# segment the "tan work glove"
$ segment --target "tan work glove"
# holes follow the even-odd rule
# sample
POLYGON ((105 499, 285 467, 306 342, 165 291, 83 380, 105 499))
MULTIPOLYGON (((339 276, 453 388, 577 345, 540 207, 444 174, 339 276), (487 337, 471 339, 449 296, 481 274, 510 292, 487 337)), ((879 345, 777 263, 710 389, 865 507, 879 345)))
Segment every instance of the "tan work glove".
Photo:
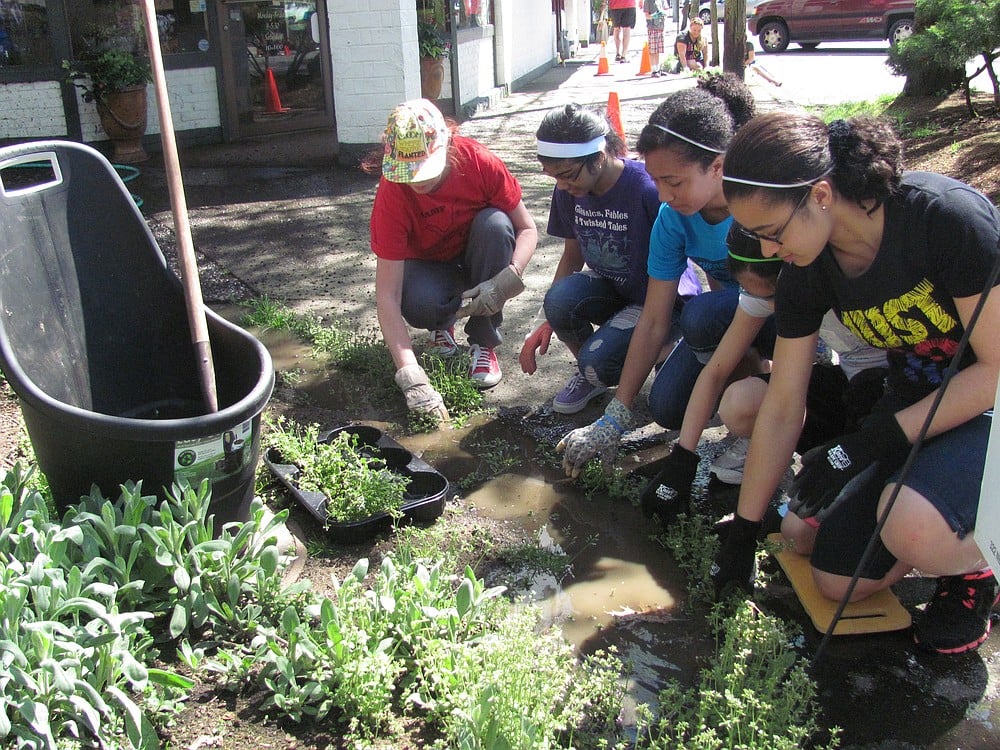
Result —
POLYGON ((491 316, 501 311, 505 302, 523 291, 525 287, 520 274, 512 263, 506 267, 493 277, 462 293, 463 303, 457 313, 457 317, 491 316))
POLYGON ((450 417, 441 396, 430 384, 427 374, 420 365, 413 364, 400 368, 395 374, 394 378, 397 385, 403 393, 409 410, 431 415, 441 421, 449 421, 450 417))
POLYGON ((612 461, 617 453, 621 435, 633 427, 634 417, 631 411, 615 397, 608 405, 603 416, 590 425, 570 431, 556 446, 556 452, 565 452, 562 465, 567 476, 577 477, 589 459, 599 457, 606 466, 612 461))

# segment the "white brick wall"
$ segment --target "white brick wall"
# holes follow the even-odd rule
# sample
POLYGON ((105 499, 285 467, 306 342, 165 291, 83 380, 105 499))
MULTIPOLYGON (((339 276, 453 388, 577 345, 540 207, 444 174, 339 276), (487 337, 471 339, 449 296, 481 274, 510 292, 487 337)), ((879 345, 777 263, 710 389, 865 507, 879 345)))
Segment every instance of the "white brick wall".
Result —
POLYGON ((43 82, 0 84, 0 138, 26 138, 37 139, 66 136, 68 132, 60 94, 59 82, 43 82))
MULTIPOLYGON (((166 72, 167 86, 170 108, 175 131, 219 127, 221 119, 216 83, 216 72, 213 67, 170 71, 166 72)), ((100 125, 96 109, 93 103, 84 102, 80 97, 81 92, 77 90, 83 141, 88 142, 108 140, 100 125)), ((147 134, 155 134, 160 132, 159 116, 154 86, 148 87, 147 134)))
POLYGON ((511 7, 510 23, 504 36, 504 41, 510 62, 510 79, 502 82, 510 83, 552 61, 556 57, 555 22, 550 3, 538 2, 534 0, 508 0, 500 5, 511 7))
POLYGON ((338 139, 342 145, 378 143, 388 114, 399 102, 420 96, 420 79, 416 40, 416 12, 413 0, 354 0, 348 3, 328 3, 330 7, 329 25, 331 37, 333 80, 338 139))

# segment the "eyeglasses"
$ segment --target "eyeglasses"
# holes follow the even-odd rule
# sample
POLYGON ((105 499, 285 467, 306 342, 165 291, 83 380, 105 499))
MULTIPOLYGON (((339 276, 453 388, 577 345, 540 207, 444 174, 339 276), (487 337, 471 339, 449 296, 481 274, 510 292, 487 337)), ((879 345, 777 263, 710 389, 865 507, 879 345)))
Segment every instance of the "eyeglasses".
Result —
POLYGON ((811 193, 811 185, 808 188, 791 213, 788 218, 773 235, 763 234, 754 231, 741 226, 739 231, 747 237, 763 242, 769 242, 782 246, 781 237, 796 214, 805 204, 808 197, 811 193))
POLYGON ((559 175, 554 175, 554 178, 561 181, 574 182, 578 179, 584 168, 587 164, 587 160, 581 160, 580 164, 575 173, 570 177, 565 174, 559 175))

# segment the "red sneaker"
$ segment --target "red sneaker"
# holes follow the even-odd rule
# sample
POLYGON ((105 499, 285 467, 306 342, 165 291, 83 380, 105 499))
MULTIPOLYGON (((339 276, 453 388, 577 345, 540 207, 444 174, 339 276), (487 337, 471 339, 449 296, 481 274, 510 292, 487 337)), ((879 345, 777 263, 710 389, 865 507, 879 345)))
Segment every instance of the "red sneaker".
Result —
POLYGON ((455 355, 458 350, 458 345, 454 337, 454 325, 446 330, 435 330, 431 332, 431 341, 426 353, 446 358, 455 355))
POLYGON ((484 389, 493 387, 502 379, 502 372, 497 358, 493 348, 482 347, 474 343, 470 348, 471 361, 470 368, 470 376, 476 383, 477 387, 484 389))

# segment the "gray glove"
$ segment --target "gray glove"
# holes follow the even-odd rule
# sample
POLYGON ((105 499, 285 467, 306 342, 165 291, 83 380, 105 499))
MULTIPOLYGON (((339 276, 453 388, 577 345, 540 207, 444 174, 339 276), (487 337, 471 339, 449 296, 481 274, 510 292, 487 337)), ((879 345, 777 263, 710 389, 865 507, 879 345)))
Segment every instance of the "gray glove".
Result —
POLYGON ((440 421, 449 421, 450 417, 440 394, 430 385, 428 377, 421 366, 414 364, 399 369, 395 374, 394 378, 397 385, 403 393, 409 410, 427 414, 434 417, 440 421))
POLYGON ((575 478, 580 473, 587 461, 599 455, 602 462, 607 463, 613 459, 617 451, 621 435, 633 426, 634 418, 630 410, 615 398, 608 405, 603 416, 589 426, 576 429, 568 433, 556 446, 556 452, 565 451, 562 466, 567 475, 575 478))
POLYGON ((457 313, 457 317, 491 316, 501 311, 505 302, 523 291, 525 287, 520 274, 512 264, 506 267, 493 277, 462 293, 463 303, 457 313))

